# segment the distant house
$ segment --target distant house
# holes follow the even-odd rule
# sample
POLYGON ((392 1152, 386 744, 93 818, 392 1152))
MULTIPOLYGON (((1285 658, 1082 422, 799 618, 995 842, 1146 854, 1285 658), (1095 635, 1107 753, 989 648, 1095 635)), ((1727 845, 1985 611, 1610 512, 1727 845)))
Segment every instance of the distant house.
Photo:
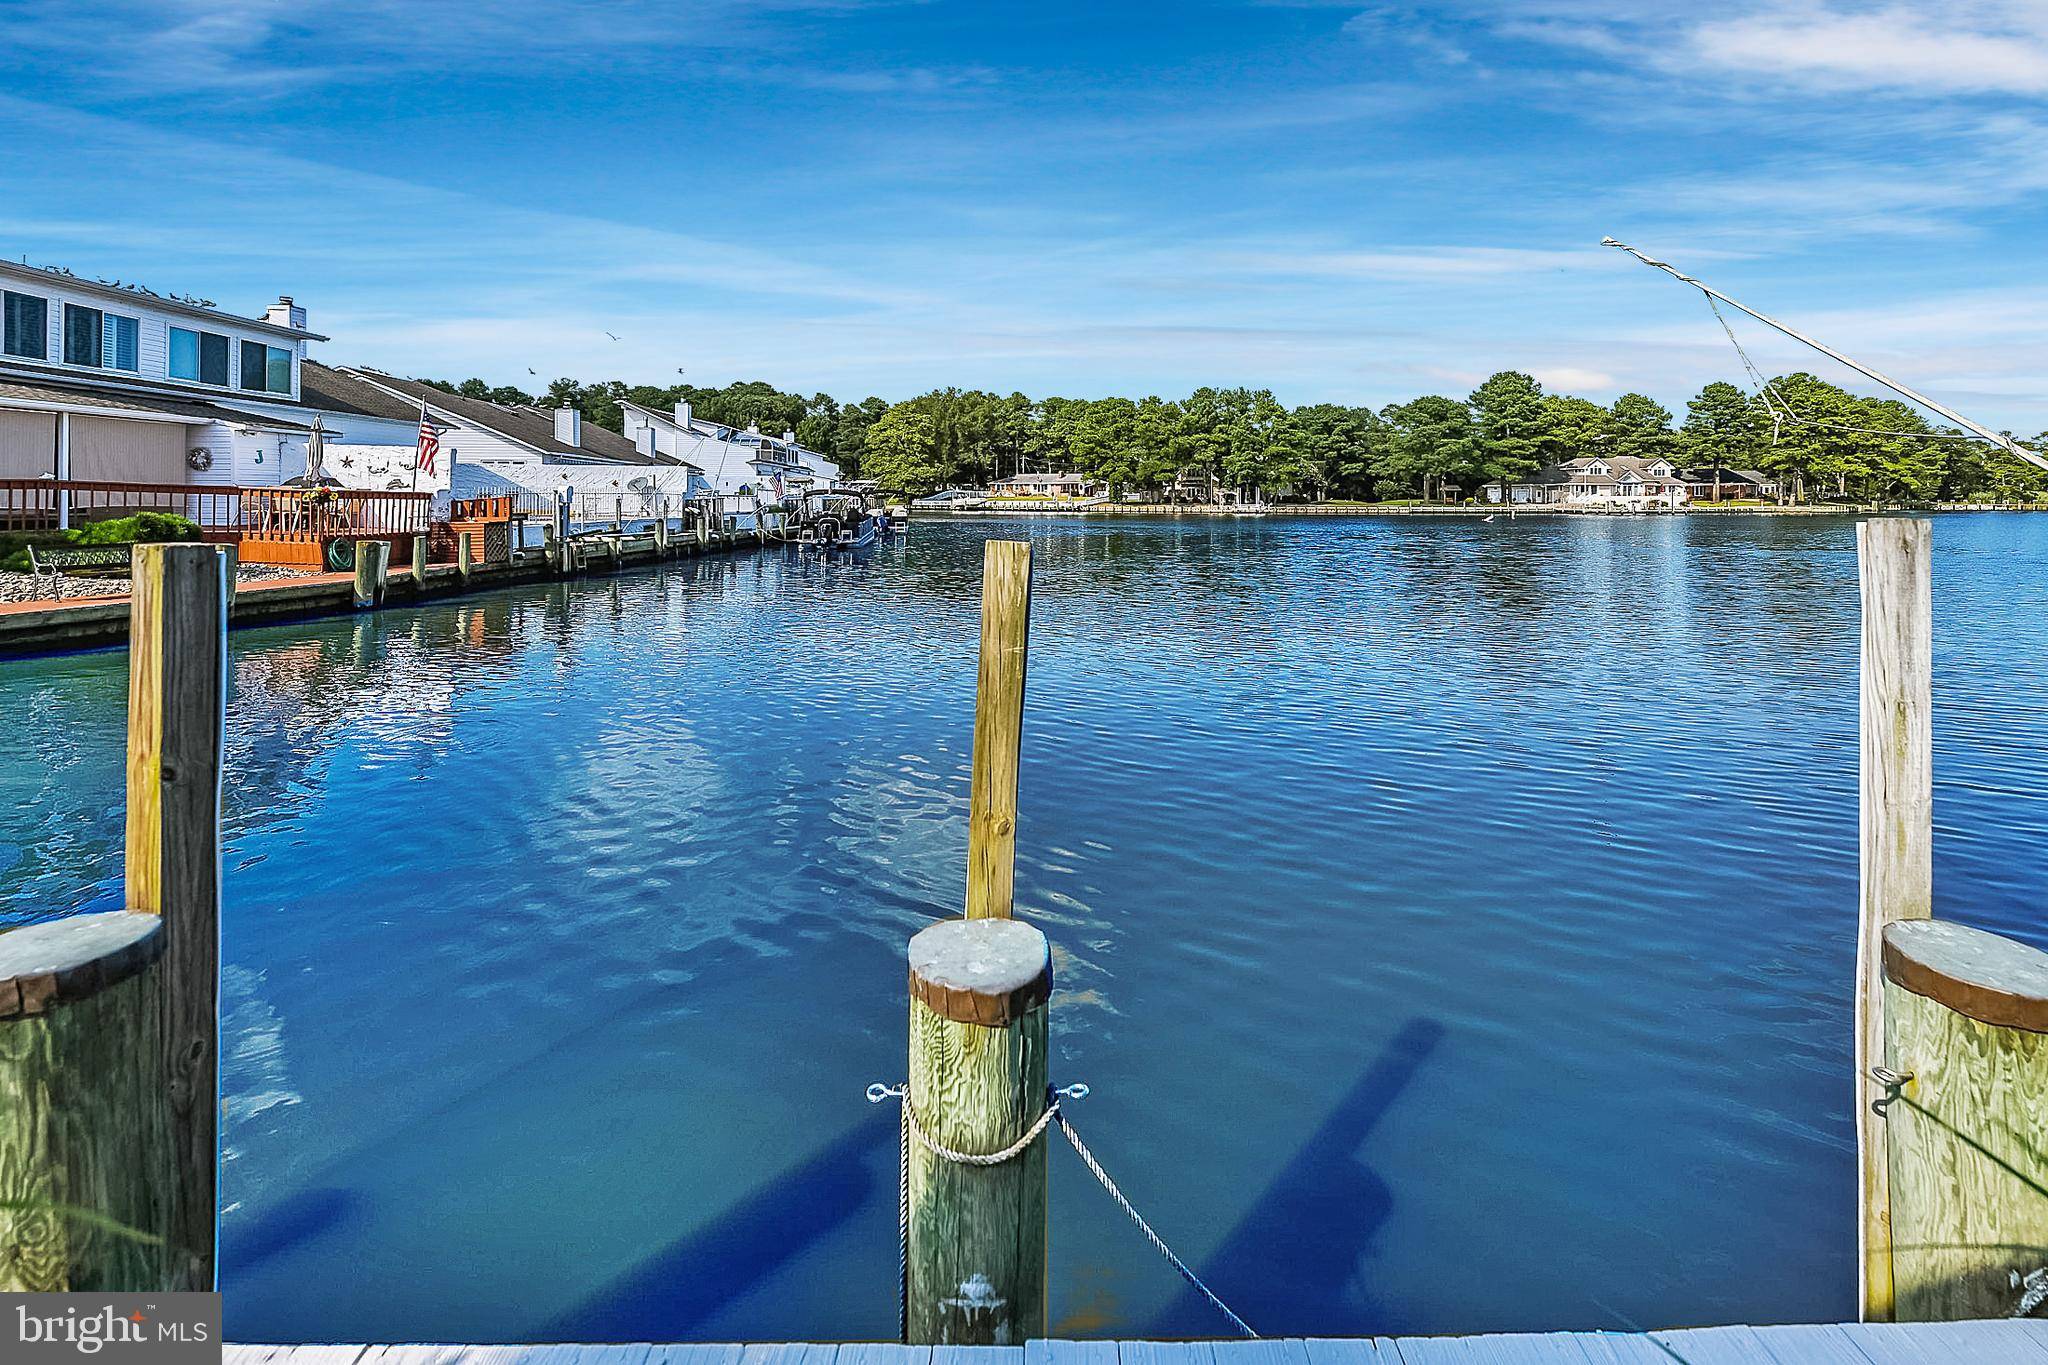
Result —
POLYGON ((1060 498, 1085 498, 1099 496, 1107 492, 1107 485, 1075 474, 1059 473, 1027 473, 997 482, 990 487, 993 496, 1060 498))
POLYGON ((779 502, 812 487, 826 487, 838 482, 839 465, 799 444, 794 433, 786 430, 780 439, 769 437, 753 426, 743 430, 697 417, 687 400, 665 410, 622 400, 623 432, 643 451, 687 460, 703 469, 709 486, 722 495, 757 493, 764 502, 779 502))
MULTIPOLYGON (((1717 499, 1714 469, 1685 469, 1665 457, 1585 456, 1546 467, 1529 478, 1503 486, 1497 481, 1484 486, 1486 500, 1493 503, 1550 504, 1590 508, 1674 507, 1717 499)), ((1780 483, 1756 471, 1744 471, 1721 469, 1718 498, 1723 501, 1776 497, 1780 483)))
POLYGON ((1779 496, 1782 486, 1780 481, 1758 471, 1709 467, 1684 470, 1692 501, 1705 502, 1740 500, 1769 500, 1779 496))
POLYGON ((624 498, 628 516, 649 516, 658 497, 678 500, 710 491, 701 466, 655 449, 584 420, 577 409, 501 404, 451 393, 431 385, 355 366, 334 373, 396 402, 380 409, 360 388, 332 393, 380 418, 404 408, 415 439, 422 405, 435 426, 456 496, 466 496, 508 483, 539 494, 558 496, 565 490, 595 509, 624 498))
POLYGON ((0 478, 48 478, 156 484, 273 485, 302 471, 308 424, 301 405, 301 379, 307 343, 326 339, 308 330, 305 309, 283 296, 259 318, 230 313, 205 300, 162 294, 127 283, 87 279, 63 270, 0 261, 0 478))
POLYGON ((1589 508, 1679 507, 1690 501, 1690 484, 1676 464, 1665 457, 1599 456, 1580 457, 1547 467, 1525 480, 1484 484, 1483 493, 1488 502, 1527 505, 1555 504, 1589 508))

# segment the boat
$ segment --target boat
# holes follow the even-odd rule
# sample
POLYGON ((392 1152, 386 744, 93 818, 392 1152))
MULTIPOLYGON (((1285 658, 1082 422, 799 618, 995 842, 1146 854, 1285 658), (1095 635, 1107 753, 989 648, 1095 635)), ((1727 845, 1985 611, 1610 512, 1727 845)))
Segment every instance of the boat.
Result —
POLYGON ((855 550, 874 546, 887 520, 886 516, 877 512, 871 492, 861 488, 832 487, 804 490, 787 525, 798 545, 826 552, 855 550))
POLYGON ((986 491, 954 487, 950 487, 937 493, 917 499, 911 505, 915 508, 954 511, 972 511, 981 507, 987 496, 986 491))

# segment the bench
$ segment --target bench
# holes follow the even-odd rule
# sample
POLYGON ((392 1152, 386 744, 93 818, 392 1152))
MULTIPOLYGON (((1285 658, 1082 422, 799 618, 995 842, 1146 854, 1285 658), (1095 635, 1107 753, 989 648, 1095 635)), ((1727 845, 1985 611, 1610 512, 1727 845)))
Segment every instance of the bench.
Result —
POLYGON ((92 546, 39 546, 31 544, 28 549, 32 576, 39 578, 47 574, 53 580, 66 571, 87 570, 130 570, 132 562, 132 545, 92 546))

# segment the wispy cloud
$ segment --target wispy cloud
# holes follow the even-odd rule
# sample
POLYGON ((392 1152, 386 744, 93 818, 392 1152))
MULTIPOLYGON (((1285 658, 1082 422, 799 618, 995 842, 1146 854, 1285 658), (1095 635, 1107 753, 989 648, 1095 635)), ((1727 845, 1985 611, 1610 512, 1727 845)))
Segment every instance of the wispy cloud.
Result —
POLYGON ((1685 82, 1714 81, 1744 89, 1808 95, 1821 92, 1903 92, 1923 95, 1998 94, 2038 97, 2048 95, 2048 7, 2035 0, 1949 0, 1941 5, 1742 2, 1718 7, 1707 17, 1691 5, 1586 6, 1566 1, 1532 13, 1525 6, 1481 6, 1494 12, 1496 33, 1518 39, 1571 47, 1685 82))
MULTIPOLYGON (((573 0, 509 0, 489 5, 451 5, 391 0, 14 0, 0 9, 0 52, 16 63, 26 58, 86 63, 94 76, 137 98, 206 91, 273 100, 330 84, 403 82, 422 71, 533 72, 566 55, 586 62, 596 53, 612 68, 649 64, 717 65, 728 53, 765 51, 775 42, 768 18, 792 14, 830 15, 919 4, 923 0, 611 0, 601 6, 573 0)), ((947 72, 913 69, 899 72, 818 71, 810 84, 821 89, 843 80, 848 90, 918 89, 953 79, 947 72)))

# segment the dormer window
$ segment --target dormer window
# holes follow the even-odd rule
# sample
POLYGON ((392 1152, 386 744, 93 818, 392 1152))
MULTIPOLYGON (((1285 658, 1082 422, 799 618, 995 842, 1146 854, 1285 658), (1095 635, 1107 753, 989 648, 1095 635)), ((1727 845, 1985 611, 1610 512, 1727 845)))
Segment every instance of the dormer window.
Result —
POLYGON ((47 359, 48 335, 48 304, 44 298, 7 291, 0 298, 0 312, 4 312, 4 337, 0 337, 0 348, 8 355, 37 360, 47 359))
POLYGON ((229 386, 229 339, 224 335, 172 327, 169 331, 169 372, 172 377, 224 388, 229 386))
POLYGON ((125 370, 132 372, 139 370, 138 320, 67 302, 64 307, 64 363, 76 366, 125 370))
POLYGON ((290 394, 291 388, 291 353, 283 349, 245 340, 241 344, 241 364, 240 387, 248 391, 290 394))

